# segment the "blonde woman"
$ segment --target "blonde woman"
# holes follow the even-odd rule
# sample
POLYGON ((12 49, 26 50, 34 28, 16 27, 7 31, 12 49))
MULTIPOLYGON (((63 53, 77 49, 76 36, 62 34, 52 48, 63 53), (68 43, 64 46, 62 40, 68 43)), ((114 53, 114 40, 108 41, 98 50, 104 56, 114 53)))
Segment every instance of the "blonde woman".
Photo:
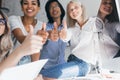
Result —
POLYGON ((42 39, 41 37, 37 35, 33 35, 33 28, 31 25, 30 30, 30 32, 29 33, 22 44, 18 47, 10 54, 9 53, 9 52, 12 48, 12 43, 10 35, 10 28, 8 24, 7 17, 2 13, 4 12, 0 11, 0 71, 1 73, 4 69, 15 66, 22 57, 27 55, 31 55, 36 52, 40 52, 38 51, 42 48, 43 42, 42 44, 42 39))

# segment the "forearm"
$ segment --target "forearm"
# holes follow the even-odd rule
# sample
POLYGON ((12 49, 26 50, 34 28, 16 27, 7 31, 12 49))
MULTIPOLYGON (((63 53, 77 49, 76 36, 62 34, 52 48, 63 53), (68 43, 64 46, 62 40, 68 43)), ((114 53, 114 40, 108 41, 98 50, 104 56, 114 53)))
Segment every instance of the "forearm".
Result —
POLYGON ((26 37, 21 30, 21 29, 18 28, 12 31, 12 32, 16 39, 21 43, 23 42, 26 37))
POLYGON ((36 53, 32 55, 31 56, 31 61, 33 62, 39 60, 40 56, 40 53, 36 53))
POLYGON ((16 50, 10 54, 7 58, 0 63, 0 72, 7 68, 15 66, 22 57, 22 56, 19 52, 18 54, 16 50))
POLYGON ((21 44, 23 42, 26 37, 27 36, 20 36, 22 37, 17 38, 19 37, 16 37, 16 38, 21 44))

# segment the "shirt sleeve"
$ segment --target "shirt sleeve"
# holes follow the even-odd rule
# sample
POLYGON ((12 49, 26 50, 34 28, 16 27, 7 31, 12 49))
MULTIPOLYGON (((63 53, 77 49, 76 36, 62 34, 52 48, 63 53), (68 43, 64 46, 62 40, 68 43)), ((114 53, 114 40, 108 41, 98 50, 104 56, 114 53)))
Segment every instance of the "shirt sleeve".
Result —
POLYGON ((96 29, 95 32, 101 32, 103 29, 104 23, 100 18, 96 17, 95 24, 96 29))
POLYGON ((20 28, 20 24, 19 20, 17 16, 10 16, 8 19, 10 25, 11 31, 12 31, 17 28, 20 28))
POLYGON ((118 33, 120 33, 120 23, 114 23, 116 24, 115 28, 118 33))

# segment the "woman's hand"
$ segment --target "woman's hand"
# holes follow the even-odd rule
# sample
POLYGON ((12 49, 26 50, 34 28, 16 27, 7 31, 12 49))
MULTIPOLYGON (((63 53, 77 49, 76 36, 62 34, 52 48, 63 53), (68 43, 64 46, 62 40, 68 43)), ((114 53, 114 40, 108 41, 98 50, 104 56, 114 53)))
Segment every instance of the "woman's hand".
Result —
POLYGON ((59 36, 61 40, 65 40, 67 36, 67 26, 66 21, 63 21, 63 29, 59 32, 59 36))
POLYGON ((30 26, 30 32, 29 33, 23 42, 16 50, 18 53, 22 54, 22 56, 31 55, 35 53, 41 52, 39 51, 41 50, 43 45, 42 40, 43 40, 41 36, 35 35, 33 35, 33 28, 34 27, 30 26))
POLYGON ((46 30, 46 24, 44 22, 42 25, 42 29, 37 32, 37 35, 40 35, 43 39, 42 43, 43 43, 44 45, 47 40, 49 34, 48 33, 46 30))
POLYGON ((59 31, 57 30, 58 26, 56 22, 54 22, 53 26, 54 24, 54 26, 53 30, 48 31, 49 35, 49 39, 53 41, 57 41, 59 38, 59 31))

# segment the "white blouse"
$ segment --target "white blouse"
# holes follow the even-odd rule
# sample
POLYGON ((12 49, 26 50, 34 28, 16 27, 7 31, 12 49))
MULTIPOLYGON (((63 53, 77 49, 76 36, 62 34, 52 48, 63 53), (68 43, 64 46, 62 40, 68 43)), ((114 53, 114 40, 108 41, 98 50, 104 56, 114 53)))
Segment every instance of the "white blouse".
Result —
POLYGON ((68 38, 71 42, 70 51, 71 49, 72 54, 73 54, 77 57, 87 62, 92 64, 96 64, 96 61, 101 60, 107 59, 106 60, 109 58, 112 58, 114 56, 114 52, 119 50, 117 49, 119 48, 109 36, 104 34, 102 31, 103 31, 103 27, 102 29, 100 24, 99 26, 98 23, 96 28, 96 17, 94 18, 89 18, 89 19, 83 26, 81 30, 79 25, 77 25, 73 28, 69 28, 68 31, 68 33, 66 33, 70 36, 68 38), (105 37, 105 42, 104 40, 105 37), (104 55, 104 59, 103 57, 104 55))

